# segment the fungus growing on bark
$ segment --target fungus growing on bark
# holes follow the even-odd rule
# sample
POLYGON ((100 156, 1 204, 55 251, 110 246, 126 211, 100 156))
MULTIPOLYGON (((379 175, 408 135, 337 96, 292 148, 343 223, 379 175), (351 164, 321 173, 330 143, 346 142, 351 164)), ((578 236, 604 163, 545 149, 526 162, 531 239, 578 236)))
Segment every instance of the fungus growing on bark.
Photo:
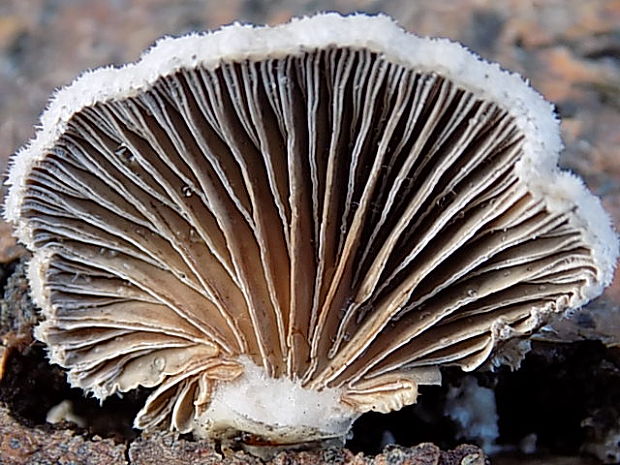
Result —
POLYGON ((415 402, 419 385, 440 383, 439 366, 452 364, 471 371, 485 361, 498 341, 526 334, 543 323, 547 314, 577 307, 598 295, 611 279, 618 247, 606 213, 578 178, 556 167, 561 144, 552 106, 518 77, 484 61, 454 42, 410 36, 386 16, 322 14, 273 28, 232 25, 212 33, 162 39, 135 64, 87 72, 53 98, 35 138, 12 161, 5 215, 15 226, 19 238, 34 253, 28 272, 34 298, 45 314, 35 336, 47 344, 50 360, 68 369, 69 382, 101 398, 143 386, 154 389, 134 422, 139 429, 162 427, 214 437, 248 433, 279 444, 344 437, 356 417, 369 410, 387 412, 415 402))

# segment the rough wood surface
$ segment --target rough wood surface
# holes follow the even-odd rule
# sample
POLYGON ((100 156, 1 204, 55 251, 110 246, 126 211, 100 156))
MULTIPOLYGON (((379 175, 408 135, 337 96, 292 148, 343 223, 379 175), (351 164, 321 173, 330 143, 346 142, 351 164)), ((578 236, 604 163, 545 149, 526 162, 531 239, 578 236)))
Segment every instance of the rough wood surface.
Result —
POLYGON ((450 451, 442 451, 434 444, 423 444, 410 448, 390 448, 375 457, 368 457, 361 454, 356 455, 345 449, 331 449, 303 452, 281 452, 272 459, 264 461, 244 452, 218 451, 210 443, 202 441, 198 442, 181 439, 171 434, 162 434, 141 437, 129 444, 117 443, 109 439, 82 436, 62 427, 55 429, 50 426, 30 428, 21 424, 11 417, 7 409, 0 407, 0 465, 44 465, 52 463, 60 465, 157 465, 161 464, 172 465, 182 464, 207 465, 221 464, 230 465, 312 465, 328 464, 349 465, 483 465, 488 464, 486 457, 477 447, 464 445, 450 451))
POLYGON ((49 427, 45 428, 32 428, 22 425, 13 419, 5 408, 0 408, 0 463, 8 465, 20 465, 24 464, 39 465, 54 463, 65 465, 73 464, 96 465, 107 465, 126 464, 125 456, 126 448, 125 444, 116 444, 111 440, 102 440, 98 438, 89 438, 74 434, 71 430, 65 429, 53 430, 49 427))

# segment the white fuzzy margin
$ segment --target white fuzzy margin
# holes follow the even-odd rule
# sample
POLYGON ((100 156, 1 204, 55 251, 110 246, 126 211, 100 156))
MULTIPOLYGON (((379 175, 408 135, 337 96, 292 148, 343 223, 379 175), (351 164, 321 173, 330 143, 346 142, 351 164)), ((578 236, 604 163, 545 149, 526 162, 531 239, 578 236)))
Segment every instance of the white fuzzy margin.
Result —
POLYGON ((404 31, 390 18, 384 15, 372 16, 361 14, 342 16, 336 13, 328 13, 294 20, 286 24, 274 27, 233 24, 215 31, 176 38, 167 37, 160 40, 136 62, 119 68, 107 67, 85 72, 71 84, 55 93, 41 119, 41 126, 34 138, 12 158, 8 182, 10 188, 4 211, 5 219, 15 224, 19 239, 30 247, 32 240, 28 220, 21 217, 20 211, 29 171, 44 157, 63 133, 71 116, 87 105, 134 96, 153 85, 160 77, 172 74, 179 70, 201 66, 208 69, 214 69, 222 62, 279 58, 331 46, 365 48, 383 55, 387 60, 422 71, 436 72, 485 99, 492 100, 508 110, 525 136, 523 157, 517 166, 517 173, 535 195, 544 198, 550 211, 561 212, 577 207, 569 216, 574 225, 582 229, 599 269, 597 280, 586 285, 581 296, 575 296, 570 306, 579 306, 601 293, 603 288, 611 282, 618 255, 618 239, 598 198, 590 193, 579 178, 556 167, 559 153, 562 148, 558 121, 554 115, 552 105, 546 101, 518 75, 501 69, 498 64, 488 63, 459 44, 443 39, 417 37, 404 31))

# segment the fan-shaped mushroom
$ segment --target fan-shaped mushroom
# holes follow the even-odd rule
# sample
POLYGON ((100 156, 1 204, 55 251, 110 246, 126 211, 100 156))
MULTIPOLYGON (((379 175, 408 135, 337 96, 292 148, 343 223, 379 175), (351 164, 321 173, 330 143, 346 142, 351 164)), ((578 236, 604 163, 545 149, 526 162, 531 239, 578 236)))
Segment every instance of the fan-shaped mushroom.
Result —
POLYGON ((246 431, 279 444, 344 436, 357 415, 370 410, 386 412, 414 402, 421 384, 439 383, 439 366, 456 365, 470 371, 486 360, 498 340, 528 333, 548 314, 583 305, 609 284, 617 256, 617 240, 599 203, 576 177, 556 168, 561 142, 552 107, 518 77, 487 63, 453 42, 408 35, 385 16, 324 14, 272 28, 234 25, 209 34, 163 39, 135 64, 88 72, 54 96, 35 139, 13 158, 5 214, 33 254, 29 274, 33 295, 45 316, 35 335, 47 344, 51 361, 68 369, 70 382, 101 398, 141 386, 155 388, 134 423, 140 428, 166 427, 215 437, 246 431))

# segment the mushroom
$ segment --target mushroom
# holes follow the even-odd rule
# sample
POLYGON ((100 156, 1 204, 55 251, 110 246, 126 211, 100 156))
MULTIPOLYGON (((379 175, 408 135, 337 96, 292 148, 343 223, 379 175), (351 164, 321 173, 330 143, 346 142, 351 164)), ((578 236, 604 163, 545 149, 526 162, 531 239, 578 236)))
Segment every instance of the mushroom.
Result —
POLYGON ((556 167, 561 141, 553 107, 519 77, 486 62, 454 42, 408 35, 387 16, 327 14, 298 19, 277 27, 227 26, 215 32, 162 39, 135 64, 87 72, 54 96, 34 139, 13 157, 4 217, 15 225, 17 236, 33 253, 28 272, 33 297, 45 316, 35 335, 48 346, 50 361, 67 368, 69 382, 101 399, 139 387, 154 388, 134 423, 139 429, 165 428, 223 439, 243 432, 264 442, 283 444, 345 437, 354 419, 366 411, 388 412, 416 402, 419 386, 439 383, 441 366, 456 365, 469 372, 485 362, 499 341, 528 334, 552 314, 584 305, 610 283, 618 252, 616 237, 600 204, 577 177, 556 167))

